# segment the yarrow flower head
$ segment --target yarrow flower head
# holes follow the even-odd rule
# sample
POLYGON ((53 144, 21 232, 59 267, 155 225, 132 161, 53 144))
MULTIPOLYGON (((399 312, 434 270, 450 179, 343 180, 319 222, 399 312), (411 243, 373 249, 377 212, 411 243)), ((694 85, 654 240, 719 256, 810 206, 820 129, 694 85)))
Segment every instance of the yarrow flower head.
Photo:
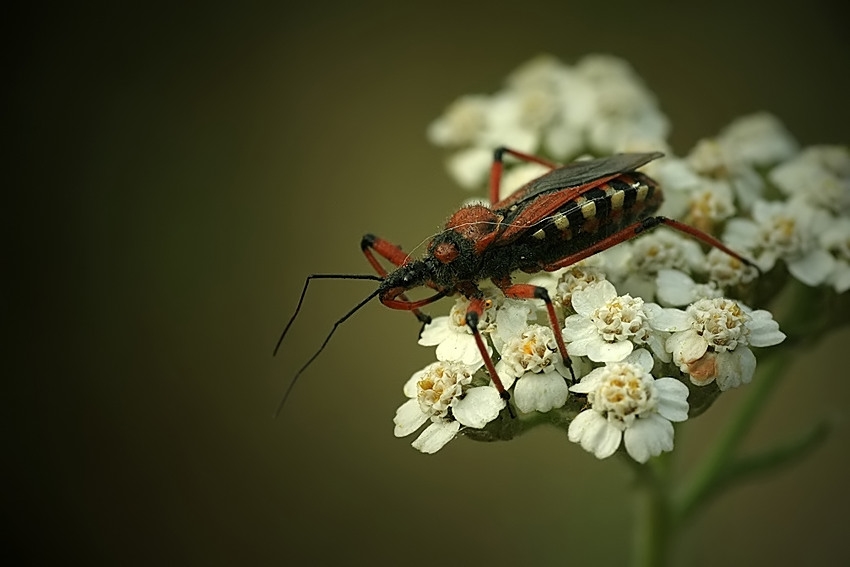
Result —
MULTIPOLYGON (((483 360, 471 331, 466 323, 466 312, 470 301, 465 298, 459 298, 451 309, 449 315, 435 318, 423 328, 419 341, 420 346, 437 346, 436 353, 437 359, 443 361, 454 361, 461 362, 467 365, 483 365, 483 360)), ((487 309, 479 322, 479 331, 483 333, 492 332, 494 309, 487 309)), ((492 349, 488 349, 488 354, 492 354, 492 349)))
POLYGON ((760 310, 754 311, 733 300, 722 297, 698 300, 683 311, 675 309, 667 309, 654 315, 653 324, 674 333, 666 341, 666 348, 672 355, 673 360, 695 385, 703 386, 715 381, 722 391, 751 382, 757 361, 749 346, 764 347, 781 343, 786 338, 768 311, 760 310))
POLYGON ((564 405, 569 394, 566 379, 569 374, 561 359, 553 332, 550 328, 534 324, 518 335, 506 340, 500 352, 501 358, 495 367, 505 388, 510 388, 516 379, 514 394, 514 401, 519 410, 525 413, 533 411, 546 412, 564 405))
POLYGON ((497 416, 506 403, 492 386, 472 386, 473 375, 478 368, 460 363, 438 361, 415 373, 404 386, 404 393, 410 399, 397 409, 395 420, 395 436, 403 437, 413 433, 430 420, 431 424, 413 441, 413 446, 424 453, 434 453, 455 437, 462 426, 481 428, 497 416))
POLYGON ((643 463, 651 457, 673 449, 674 430, 671 422, 685 421, 688 416, 688 388, 675 378, 668 377, 656 379, 651 375, 652 357, 644 350, 638 350, 621 362, 609 363, 592 371, 569 390, 575 393, 586 395, 590 408, 583 411, 571 422, 568 432, 569 439, 601 459, 607 458, 616 452, 622 441, 628 454, 637 461, 643 463))
POLYGON ((572 302, 576 314, 566 318, 563 331, 564 338, 570 342, 570 352, 579 356, 585 356, 596 362, 613 362, 622 360, 632 352, 636 345, 649 345, 657 357, 666 358, 661 334, 650 326, 647 314, 644 310, 644 300, 627 295, 618 296, 613 284, 605 280, 573 293, 572 302))
POLYGON ((814 286, 824 282, 834 268, 834 260, 830 254, 818 245, 816 234, 828 222, 826 213, 802 203, 758 200, 754 205, 752 212, 753 220, 736 218, 729 221, 723 240, 737 250, 750 255, 764 272, 771 270, 779 259, 784 261, 790 273, 803 283, 814 286))

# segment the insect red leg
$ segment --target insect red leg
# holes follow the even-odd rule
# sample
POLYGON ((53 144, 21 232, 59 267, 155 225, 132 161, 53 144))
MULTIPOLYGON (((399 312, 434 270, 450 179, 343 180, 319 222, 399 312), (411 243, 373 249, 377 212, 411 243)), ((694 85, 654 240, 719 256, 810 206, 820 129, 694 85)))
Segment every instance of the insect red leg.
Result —
POLYGON ((641 220, 625 228, 575 254, 569 255, 556 262, 541 267, 547 271, 552 271, 569 266, 620 243, 635 237, 646 231, 663 224, 671 228, 690 235, 713 247, 717 248, 748 266, 758 267, 751 261, 743 257, 729 248, 719 240, 712 236, 686 224, 661 216, 656 216, 641 220))
POLYGON ((557 318, 552 301, 546 288, 529 284, 512 284, 501 288, 504 294, 508 297, 519 299, 542 299, 545 304, 550 322, 556 341, 558 348, 564 363, 570 372, 573 383, 576 379, 564 340, 562 335, 560 323, 557 318))
POLYGON ((503 155, 507 153, 521 160, 534 163, 538 163, 551 169, 555 169, 559 165, 542 158, 516 151, 506 147, 499 147, 494 152, 494 159, 491 168, 489 192, 491 206, 500 200, 499 196, 500 190, 501 180, 503 172, 503 155))
POLYGON ((466 313, 466 322, 472 333, 487 370, 490 376, 494 386, 499 393, 500 397, 505 400, 511 417, 516 417, 509 403, 510 394, 504 387, 499 377, 494 364, 484 344, 484 342, 478 329, 478 324, 483 315, 486 300, 478 298, 472 298, 466 313))
MULTIPOLYGON (((379 275, 384 279, 387 275, 387 271, 380 263, 373 253, 373 250, 381 256, 396 266, 400 266, 407 262, 410 257, 400 247, 386 240, 371 234, 365 234, 361 241, 361 249, 369 262, 379 275)), ((424 325, 431 322, 431 317, 423 313, 416 307, 396 307, 396 309, 404 309, 412 311, 418 320, 424 325)), ((411 303, 406 296, 401 294, 399 302, 404 302, 411 303)))

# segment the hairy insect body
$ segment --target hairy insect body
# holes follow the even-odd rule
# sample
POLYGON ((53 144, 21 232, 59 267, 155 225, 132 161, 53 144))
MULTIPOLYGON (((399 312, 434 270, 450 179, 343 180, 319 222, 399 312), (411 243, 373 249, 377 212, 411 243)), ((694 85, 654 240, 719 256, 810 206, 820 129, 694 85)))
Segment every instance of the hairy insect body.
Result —
POLYGON ((460 283, 490 279, 503 281, 519 270, 529 273, 540 272, 567 256, 583 250, 657 211, 663 199, 661 191, 656 182, 642 173, 630 172, 613 178, 569 200, 544 218, 522 224, 525 211, 534 206, 534 201, 546 199, 552 192, 534 193, 533 186, 527 199, 494 210, 477 204, 457 211, 448 222, 445 230, 431 241, 426 256, 415 269, 436 289, 455 289, 460 283), (512 231, 516 236, 505 236, 512 231))

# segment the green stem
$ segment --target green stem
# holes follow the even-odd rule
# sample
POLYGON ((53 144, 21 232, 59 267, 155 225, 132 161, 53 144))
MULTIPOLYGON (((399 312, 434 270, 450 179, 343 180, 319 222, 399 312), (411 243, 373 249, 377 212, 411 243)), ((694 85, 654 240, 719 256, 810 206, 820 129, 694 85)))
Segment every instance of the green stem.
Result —
POLYGON ((714 447, 694 474, 693 479, 685 488, 677 505, 677 520, 687 520, 713 492, 716 485, 721 479, 736 450, 788 367, 793 348, 779 348, 762 356, 752 383, 747 389, 747 396, 738 410, 720 436, 714 447))
POLYGON ((642 465, 636 463, 627 457, 634 465, 637 472, 633 553, 632 561, 636 567, 663 567, 669 560, 669 548, 673 538, 673 528, 668 490, 670 485, 668 477, 668 463, 669 455, 665 454, 654 459, 649 463, 642 465))

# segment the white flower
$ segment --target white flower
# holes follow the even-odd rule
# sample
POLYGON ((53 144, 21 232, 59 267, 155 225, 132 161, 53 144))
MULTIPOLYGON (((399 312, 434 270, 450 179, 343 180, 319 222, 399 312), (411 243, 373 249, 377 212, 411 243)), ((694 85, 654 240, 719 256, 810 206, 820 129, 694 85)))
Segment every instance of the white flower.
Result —
POLYGON ((850 149, 839 146, 813 146, 806 149, 794 158, 779 165, 770 172, 769 179, 792 200, 815 205, 837 213, 850 213, 850 149))
POLYGON ((673 449, 673 422, 685 421, 688 416, 688 388, 678 380, 669 377, 654 379, 650 373, 653 358, 645 351, 640 350, 633 353, 626 361, 608 364, 591 372, 569 390, 573 392, 587 395, 590 408, 582 412, 571 422, 568 432, 569 439, 601 459, 608 457, 616 452, 622 440, 629 455, 638 462, 645 463, 650 457, 673 449))
POLYGON ((398 437, 404 437, 416 431, 430 419, 431 423, 411 445, 425 453, 434 453, 456 436, 462 426, 480 428, 497 417, 505 403, 493 386, 470 387, 474 373, 481 366, 468 366, 460 363, 439 361, 414 374, 404 387, 404 393, 410 399, 397 409, 394 420, 395 426, 394 434, 398 437))
POLYGON ((446 165, 450 174, 461 187, 468 190, 479 189, 486 179, 493 161, 493 149, 475 146, 461 150, 449 157, 446 165))
POLYGON ((569 267, 560 274, 551 293, 553 303, 566 312, 574 312, 572 305, 572 296, 575 292, 586 288, 605 279, 605 274, 602 269, 598 254, 569 267))
POLYGON ((752 163, 739 159, 738 155, 728 149, 717 139, 708 138, 698 141, 686 158, 691 168, 701 176, 710 179, 727 183, 735 193, 739 203, 744 208, 749 208, 755 200, 761 196, 764 186, 764 182, 752 163))
POLYGON ((739 218, 731 219, 727 224, 723 239, 733 248, 751 256, 763 271, 769 271, 779 259, 784 260, 790 273, 801 282, 811 286, 816 286, 823 282, 834 269, 834 258, 820 246, 815 237, 815 231, 828 222, 826 213, 799 202, 757 201, 752 210, 753 220, 739 218))
POLYGON ((428 126, 427 135, 432 143, 439 146, 458 146, 473 143, 484 129, 487 123, 487 117, 489 110, 489 103, 487 97, 483 95, 468 95, 459 98, 448 107, 443 115, 428 126))
MULTIPOLYGON (((437 346, 436 353, 437 359, 441 361, 457 361, 469 365, 479 365, 484 363, 474 337, 466 322, 466 312, 469 305, 469 300, 465 298, 459 298, 451 309, 449 316, 435 317, 429 324, 424 327, 419 340, 419 344, 425 346, 437 346)), ((479 322, 479 332, 486 333, 491 331, 492 318, 495 314, 493 309, 487 309, 479 322)), ((489 355, 493 351, 485 342, 489 355)))
POLYGON ((513 399, 519 410, 525 413, 533 411, 546 412, 564 405, 569 393, 565 378, 569 374, 561 358, 552 328, 534 324, 528 326, 524 331, 508 340, 500 350, 501 359, 496 365, 496 370, 505 388, 510 388, 516 379, 513 399))
POLYGON ((635 296, 653 299, 656 294, 656 275, 660 269, 676 269, 688 273, 699 270, 703 265, 705 256, 699 244, 693 239, 666 227, 661 227, 630 242, 627 248, 621 244, 611 249, 623 248, 623 254, 627 253, 626 269, 622 271, 622 280, 616 282, 619 288, 635 296))
POLYGON ((799 146, 797 142, 777 117, 767 112, 759 112, 738 118, 722 129, 717 138, 725 153, 740 162, 761 166, 770 165, 789 158, 798 151, 799 146))
POLYGON ((568 349, 572 355, 585 356, 596 362, 613 362, 622 360, 631 353, 635 345, 649 345, 658 357, 665 358, 662 339, 650 326, 643 308, 644 300, 627 295, 618 296, 613 284, 605 280, 589 286, 572 294, 572 304, 577 314, 567 317, 564 323, 563 336, 570 343, 568 349))
POLYGON ((713 226, 724 220, 733 216, 736 212, 732 190, 728 182, 705 179, 689 196, 687 214, 687 221, 703 231, 710 232, 713 226))
POLYGON ((786 338, 768 311, 762 310, 753 311, 733 300, 725 298, 699 299, 684 311, 669 308, 655 314, 651 323, 657 327, 674 333, 667 339, 666 348, 679 368, 690 376, 691 382, 697 385, 706 385, 715 380, 722 391, 750 382, 755 369, 755 358, 748 346, 763 347, 779 344, 786 338))
POLYGON ((708 277, 710 281, 715 282, 724 289, 743 284, 747 284, 758 278, 759 274, 758 269, 751 265, 745 264, 736 258, 716 248, 712 248, 706 256, 706 262, 708 277))

